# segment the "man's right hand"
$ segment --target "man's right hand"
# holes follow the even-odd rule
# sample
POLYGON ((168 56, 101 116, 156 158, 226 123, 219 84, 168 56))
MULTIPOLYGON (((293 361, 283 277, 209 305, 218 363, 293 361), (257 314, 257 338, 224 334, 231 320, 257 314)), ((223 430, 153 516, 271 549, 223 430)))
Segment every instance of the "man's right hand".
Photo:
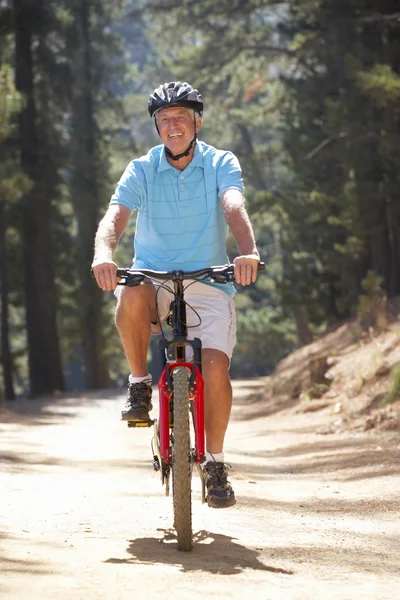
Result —
POLYGON ((109 260, 97 260, 95 259, 92 264, 92 269, 98 285, 103 291, 112 291, 116 288, 118 279, 116 275, 117 265, 113 261, 109 260))

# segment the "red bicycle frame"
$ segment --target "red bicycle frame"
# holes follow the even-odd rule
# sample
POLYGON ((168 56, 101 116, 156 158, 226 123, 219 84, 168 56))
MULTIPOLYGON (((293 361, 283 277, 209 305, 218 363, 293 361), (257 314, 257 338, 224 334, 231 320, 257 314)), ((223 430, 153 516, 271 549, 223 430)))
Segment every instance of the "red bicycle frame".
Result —
POLYGON ((200 463, 205 454, 204 415, 204 383, 202 375, 195 363, 181 361, 176 362, 167 363, 162 372, 158 383, 159 397, 159 421, 160 443, 160 454, 166 464, 170 464, 171 459, 170 452, 170 400, 172 396, 172 391, 168 391, 169 387, 167 372, 168 368, 168 375, 174 369, 178 367, 185 367, 189 369, 193 376, 193 385, 189 390, 189 397, 193 402, 195 441, 195 462, 200 463))

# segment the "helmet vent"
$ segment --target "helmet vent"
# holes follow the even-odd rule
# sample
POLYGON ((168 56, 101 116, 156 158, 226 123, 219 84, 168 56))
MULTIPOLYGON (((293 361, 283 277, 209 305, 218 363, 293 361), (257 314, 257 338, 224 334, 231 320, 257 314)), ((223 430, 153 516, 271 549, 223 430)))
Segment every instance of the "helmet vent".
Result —
POLYGON ((171 106, 182 106, 194 110, 202 116, 203 108, 203 102, 202 97, 199 91, 186 82, 181 82, 179 81, 166 83, 155 89, 153 93, 150 96, 148 102, 148 109, 151 117, 157 112, 163 108, 171 106))

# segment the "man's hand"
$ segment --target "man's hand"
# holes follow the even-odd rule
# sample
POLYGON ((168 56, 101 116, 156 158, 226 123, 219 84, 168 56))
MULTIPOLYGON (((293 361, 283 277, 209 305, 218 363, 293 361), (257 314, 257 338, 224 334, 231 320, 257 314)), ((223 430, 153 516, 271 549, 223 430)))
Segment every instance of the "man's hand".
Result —
POLYGON ((92 264, 92 269, 98 285, 104 291, 112 291, 116 288, 117 284, 117 278, 116 274, 117 266, 113 261, 109 260, 97 260, 95 259, 92 264))
POLYGON ((258 265, 260 261, 258 254, 249 254, 240 256, 234 259, 234 275, 235 281, 239 284, 244 285, 248 285, 255 282, 257 277, 258 269, 258 265))

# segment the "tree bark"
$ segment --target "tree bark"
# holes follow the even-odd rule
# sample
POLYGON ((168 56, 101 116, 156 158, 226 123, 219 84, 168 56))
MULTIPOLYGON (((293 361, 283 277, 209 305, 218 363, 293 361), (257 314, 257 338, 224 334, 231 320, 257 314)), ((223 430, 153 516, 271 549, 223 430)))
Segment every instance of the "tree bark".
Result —
POLYGON ((54 280, 51 240, 51 200, 46 196, 44 183, 45 171, 39 157, 40 146, 36 124, 36 110, 34 94, 34 70, 32 48, 33 35, 32 26, 40 21, 41 4, 30 0, 14 0, 15 49, 16 61, 15 65, 16 87, 23 94, 25 105, 19 116, 19 139, 22 169, 32 181, 31 191, 23 197, 23 228, 22 232, 26 306, 26 313, 30 384, 31 395, 38 395, 64 389, 64 381, 56 322, 56 292, 54 280))
POLYGON ((252 162, 250 167, 252 183, 257 190, 264 190, 266 186, 264 178, 259 166, 257 162, 257 157, 253 145, 251 136, 249 131, 247 127, 241 123, 236 123, 237 130, 239 131, 241 137, 244 153, 252 162))
POLYGON ((13 364, 9 338, 9 315, 7 275, 6 248, 6 225, 5 202, 0 199, 0 287, 1 309, 1 359, 3 374, 5 398, 8 400, 15 400, 15 394, 13 380, 13 364))
POLYGON ((94 389, 108 387, 110 384, 102 323, 102 293, 90 277, 90 269, 93 256, 93 243, 99 219, 100 207, 99 181, 101 177, 98 167, 100 163, 97 150, 97 128, 95 118, 93 73, 90 22, 90 4, 88 0, 78 0, 76 7, 76 23, 79 34, 78 59, 73 67, 75 74, 73 95, 74 99, 73 117, 74 121, 74 143, 75 149, 73 158, 74 166, 73 187, 79 195, 73 194, 75 211, 78 220, 79 238, 79 256, 80 300, 82 323, 82 337, 86 387, 94 389))
POLYGON ((309 321, 306 309, 302 305, 293 304, 291 308, 295 319, 298 339, 301 346, 311 343, 313 340, 313 335, 310 329, 309 325, 309 321))

